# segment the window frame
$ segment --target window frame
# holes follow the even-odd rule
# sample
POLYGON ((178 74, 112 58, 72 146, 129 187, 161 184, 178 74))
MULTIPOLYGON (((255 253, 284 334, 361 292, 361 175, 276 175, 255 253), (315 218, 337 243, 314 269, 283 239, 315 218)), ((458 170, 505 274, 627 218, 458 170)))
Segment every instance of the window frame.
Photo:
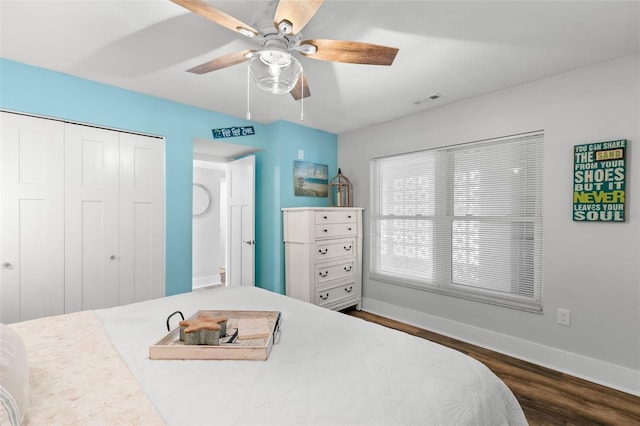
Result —
MULTIPOLYGON (((370 229, 370 260, 369 277, 373 280, 500 306, 538 313, 543 313, 542 261, 543 257, 543 201, 544 131, 537 131, 503 137, 375 158, 370 161, 371 202, 370 229), (527 143, 538 144, 528 158, 535 170, 533 181, 523 181, 527 189, 532 185, 535 205, 530 216, 477 216, 473 215, 455 216, 453 211, 454 195, 453 191, 455 167, 449 157, 454 153, 470 149, 479 149, 518 141, 527 143), (517 255, 511 257, 510 270, 504 275, 522 277, 527 274, 531 275, 531 283, 524 288, 523 293, 499 291, 489 286, 471 286, 454 282, 453 271, 453 226, 455 222, 475 221, 484 224, 501 222, 507 227, 511 224, 509 243, 506 249, 517 255), (380 168, 387 161, 417 158, 430 155, 445 156, 447 160, 444 167, 440 156, 433 174, 435 181, 435 209, 432 215, 403 215, 383 214, 382 193, 380 178, 380 168), (432 259, 424 261, 432 264, 433 276, 430 278, 382 270, 381 263, 385 255, 381 252, 384 245, 380 230, 388 220, 415 221, 414 229, 423 229, 417 223, 428 221, 433 224, 433 232, 430 242, 432 259), (530 250, 527 258, 516 250, 530 250), (523 249, 519 246, 528 246, 523 249)), ((521 281, 512 279, 508 285, 522 287, 521 281)))

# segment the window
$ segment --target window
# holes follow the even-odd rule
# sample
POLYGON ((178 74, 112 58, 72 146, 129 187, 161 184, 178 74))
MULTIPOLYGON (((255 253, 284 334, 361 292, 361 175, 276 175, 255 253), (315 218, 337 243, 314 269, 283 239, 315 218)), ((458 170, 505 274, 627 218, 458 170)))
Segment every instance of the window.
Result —
POLYGON ((371 278, 383 281, 510 307, 542 312, 542 200, 543 178, 543 132, 537 132, 490 140, 375 159, 371 163, 372 200, 371 219, 371 278))

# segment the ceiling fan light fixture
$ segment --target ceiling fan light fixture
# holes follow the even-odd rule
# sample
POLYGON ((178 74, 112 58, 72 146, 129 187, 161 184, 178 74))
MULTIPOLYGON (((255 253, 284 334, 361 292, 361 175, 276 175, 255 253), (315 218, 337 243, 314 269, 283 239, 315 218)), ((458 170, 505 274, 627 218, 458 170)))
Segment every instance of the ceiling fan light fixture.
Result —
POLYGON ((269 66, 285 67, 289 65, 291 62, 292 57, 290 53, 282 49, 276 48, 266 48, 259 52, 259 56, 263 63, 269 66))
POLYGON ((267 48, 254 55, 249 62, 249 71, 257 85, 260 89, 273 94, 282 94, 290 92, 294 87, 302 71, 302 67, 298 60, 285 50, 277 48, 267 48))
POLYGON ((361 42, 326 39, 304 39, 301 32, 315 15, 324 0, 269 0, 266 9, 259 17, 255 28, 211 5, 209 0, 170 0, 173 2, 225 28, 250 38, 261 47, 261 50, 245 50, 224 55, 187 70, 196 74, 203 74, 232 66, 248 60, 247 75, 247 84, 249 90, 251 76, 262 90, 275 94, 290 93, 295 100, 302 100, 310 95, 308 84, 302 72, 302 67, 296 58, 291 55, 292 50, 321 61, 388 66, 392 64, 398 52, 397 48, 361 42))

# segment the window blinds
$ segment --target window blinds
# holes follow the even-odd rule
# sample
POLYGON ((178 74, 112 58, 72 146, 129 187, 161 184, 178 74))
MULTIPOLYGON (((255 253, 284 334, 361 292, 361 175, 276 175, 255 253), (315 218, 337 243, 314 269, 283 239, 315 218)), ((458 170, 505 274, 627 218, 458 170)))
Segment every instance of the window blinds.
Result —
POLYGON ((486 141, 374 159, 371 163, 372 222, 371 276, 375 279, 527 310, 542 311, 542 207, 543 171, 543 133, 537 132, 486 141))

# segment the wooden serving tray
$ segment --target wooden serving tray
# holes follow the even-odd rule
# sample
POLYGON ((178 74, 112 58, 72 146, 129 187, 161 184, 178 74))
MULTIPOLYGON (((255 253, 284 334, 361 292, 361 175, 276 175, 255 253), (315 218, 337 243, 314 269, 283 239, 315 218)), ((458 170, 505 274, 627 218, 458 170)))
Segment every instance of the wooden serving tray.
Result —
POLYGON ((149 359, 208 360, 266 360, 274 343, 275 336, 279 328, 280 312, 274 311, 246 311, 200 310, 188 319, 195 319, 201 314, 207 314, 211 316, 224 316, 228 318, 227 327, 227 337, 220 337, 220 345, 213 346, 205 345, 186 345, 179 339, 180 327, 177 327, 156 343, 149 347, 149 359), (267 318, 270 329, 270 336, 243 340, 236 339, 233 343, 227 343, 238 327, 238 319, 267 318))

